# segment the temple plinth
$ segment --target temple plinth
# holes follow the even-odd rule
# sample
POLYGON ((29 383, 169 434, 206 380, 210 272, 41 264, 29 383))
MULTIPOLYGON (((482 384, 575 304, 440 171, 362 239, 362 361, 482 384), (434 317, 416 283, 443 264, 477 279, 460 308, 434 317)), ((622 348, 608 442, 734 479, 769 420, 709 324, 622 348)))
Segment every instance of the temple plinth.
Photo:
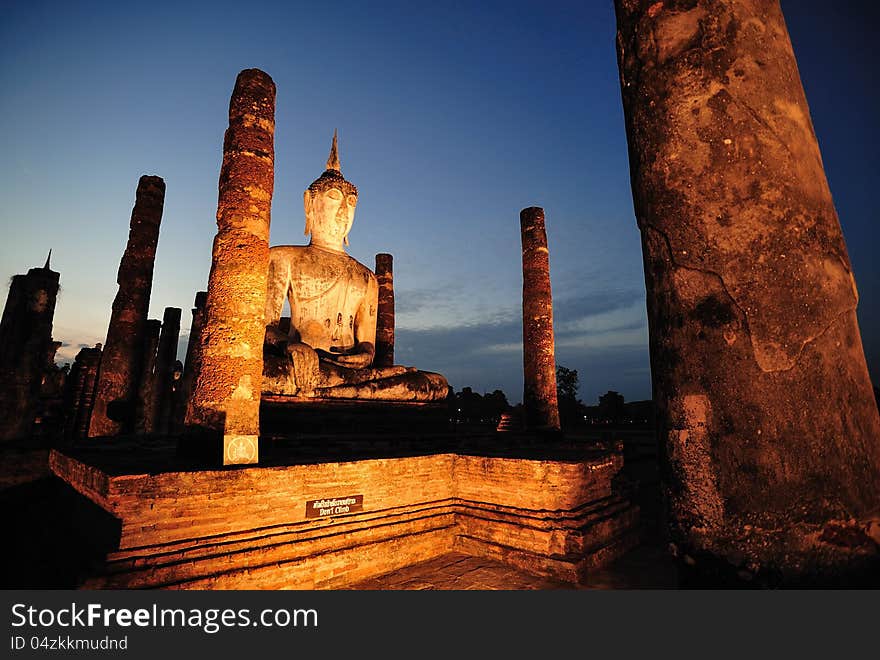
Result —
POLYGON ((553 313, 549 266, 549 259, 543 209, 538 207, 529 207, 521 211, 520 217, 522 244, 523 278, 523 302, 524 409, 526 427, 535 430, 558 431, 560 427, 556 382, 555 348, 553 329, 553 313))
POLYGON ((391 254, 380 253, 375 256, 375 273, 378 284, 378 303, 376 337, 376 356, 374 362, 378 367, 386 367, 394 364, 395 319, 395 307, 393 281, 393 258, 391 254))
POLYGON ((783 16, 777 1, 690 2, 687 9, 650 1, 617 0, 618 54, 635 211, 643 243, 653 383, 673 537, 698 564, 714 561, 749 575, 777 572, 785 576, 831 574, 876 551, 861 523, 880 503, 880 425, 856 319, 857 291, 783 16), (834 542, 842 533, 852 536, 847 548, 834 542))
POLYGON ((163 179, 157 176, 142 176, 138 184, 135 203, 131 216, 128 242, 119 267, 117 281, 119 288, 114 300, 99 372, 98 383, 89 429, 89 436, 111 436, 132 430, 140 381, 146 323, 148 314, 156 250, 164 204, 165 186, 163 179))
POLYGON ((224 440, 224 464, 257 462, 258 457, 259 412, 263 362, 262 349, 265 331, 264 313, 269 255, 269 230, 274 178, 274 134, 275 84, 267 74, 257 69, 246 69, 239 74, 230 100, 228 129, 225 134, 223 160, 220 174, 217 219, 218 231, 214 240, 201 354, 201 363, 187 415, 186 426, 222 433, 224 440))

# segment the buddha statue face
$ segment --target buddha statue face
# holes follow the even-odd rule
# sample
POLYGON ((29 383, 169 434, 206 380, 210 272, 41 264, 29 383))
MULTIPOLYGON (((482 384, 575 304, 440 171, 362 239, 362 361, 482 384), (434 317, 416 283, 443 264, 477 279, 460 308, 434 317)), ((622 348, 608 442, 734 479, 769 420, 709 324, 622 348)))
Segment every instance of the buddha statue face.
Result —
POLYGON ((326 171, 311 184, 304 194, 304 208, 306 220, 305 234, 311 236, 311 244, 336 251, 344 251, 343 244, 348 245, 347 237, 352 225, 357 201, 357 188, 343 177, 340 170, 337 148, 337 137, 335 132, 326 171))

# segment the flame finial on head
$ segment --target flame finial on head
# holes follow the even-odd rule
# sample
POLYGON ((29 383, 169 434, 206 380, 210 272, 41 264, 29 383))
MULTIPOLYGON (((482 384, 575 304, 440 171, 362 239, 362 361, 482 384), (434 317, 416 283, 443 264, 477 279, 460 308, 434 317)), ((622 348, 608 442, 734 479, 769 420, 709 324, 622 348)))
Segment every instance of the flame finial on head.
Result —
POLYGON ((338 143, 337 132, 335 129, 331 149, 327 161, 325 170, 320 177, 310 184, 309 189, 312 193, 322 192, 330 188, 337 188, 347 195, 350 194, 357 195, 357 187, 345 179, 341 172, 338 151, 338 143))
POLYGON ((334 170, 341 173, 341 168, 338 153, 337 130, 335 128, 330 153, 327 160, 326 166, 326 170, 334 170))
POLYGON ((50 248, 44 268, 46 270, 50 270, 50 263, 52 251, 50 248))

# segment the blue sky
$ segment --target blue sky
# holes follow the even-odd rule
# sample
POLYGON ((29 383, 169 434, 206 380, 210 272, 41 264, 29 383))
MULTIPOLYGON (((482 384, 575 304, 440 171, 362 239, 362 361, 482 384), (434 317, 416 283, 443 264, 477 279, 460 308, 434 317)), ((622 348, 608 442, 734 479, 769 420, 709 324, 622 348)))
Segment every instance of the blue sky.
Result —
MULTIPOLYGON (((302 190, 322 172, 334 127, 338 128, 343 173, 361 190, 349 253, 372 268, 377 251, 395 256, 398 362, 444 373, 455 388, 503 389, 512 402, 522 399, 520 208, 535 205, 546 208, 559 363, 578 370, 585 402, 612 388, 631 400, 651 396, 640 240, 633 215, 614 44, 615 32, 612 1, 529 3, 254 2, 59 3, 15 2, 0 21, 0 198, 5 240, 0 243, 0 278, 43 263, 49 247, 62 280, 53 336, 66 344, 58 356, 69 361, 81 345, 104 340, 138 176, 146 173, 165 177, 167 189, 151 303, 151 318, 161 318, 164 306, 183 307, 185 330, 195 291, 205 289, 215 226, 218 175, 229 97, 238 70, 255 66, 271 74, 278 88, 276 120, 276 175, 271 244, 303 243, 302 190)), ((878 181, 878 102, 873 36, 877 13, 861 3, 783 2, 831 186, 861 292, 862 331, 875 382, 880 380, 880 267, 875 261, 874 194, 878 181)))

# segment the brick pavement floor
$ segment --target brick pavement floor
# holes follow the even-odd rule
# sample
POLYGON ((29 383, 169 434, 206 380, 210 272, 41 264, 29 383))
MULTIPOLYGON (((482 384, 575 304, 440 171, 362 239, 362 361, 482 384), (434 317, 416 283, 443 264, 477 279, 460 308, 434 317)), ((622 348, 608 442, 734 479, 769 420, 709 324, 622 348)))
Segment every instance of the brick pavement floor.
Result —
POLYGON ((350 586, 351 590, 541 590, 582 589, 676 589, 677 579, 672 562, 657 545, 642 545, 606 567, 591 574, 586 585, 573 585, 550 578, 535 576, 497 561, 458 553, 450 553, 350 586))

